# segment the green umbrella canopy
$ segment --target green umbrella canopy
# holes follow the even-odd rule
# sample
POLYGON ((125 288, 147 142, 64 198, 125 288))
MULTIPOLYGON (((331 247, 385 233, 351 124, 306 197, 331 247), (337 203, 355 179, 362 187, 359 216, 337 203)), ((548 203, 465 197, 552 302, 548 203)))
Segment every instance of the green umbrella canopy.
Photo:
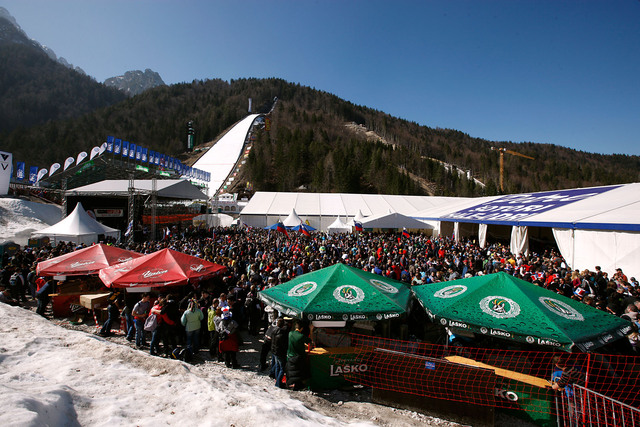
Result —
POLYGON ((406 312, 411 294, 407 284, 341 264, 338 264, 299 276, 290 281, 259 292, 259 297, 267 304, 272 306, 280 312, 291 316, 313 320, 379 320, 397 317, 406 312))
POLYGON ((612 315, 507 274, 502 272, 493 274, 446 282, 416 286, 412 287, 412 292, 425 309, 433 321, 444 326, 467 330, 476 333, 528 343, 549 346, 571 352, 574 345, 582 351, 589 351, 623 337, 630 331, 631 325, 629 321, 612 315))

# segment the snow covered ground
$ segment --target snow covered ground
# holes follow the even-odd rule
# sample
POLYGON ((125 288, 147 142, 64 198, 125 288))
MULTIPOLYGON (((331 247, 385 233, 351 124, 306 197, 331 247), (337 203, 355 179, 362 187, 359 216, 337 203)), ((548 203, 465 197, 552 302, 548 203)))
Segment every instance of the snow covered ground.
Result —
POLYGON ((59 206, 33 202, 21 199, 5 197, 0 197, 0 243, 7 241, 12 241, 22 246, 26 245, 28 240, 33 232, 39 230, 43 229, 58 222, 62 219, 62 212, 59 206))
POLYGON ((111 342, 94 335, 62 328, 28 310, 0 304, 0 393, 3 397, 4 408, 0 413, 0 426, 45 426, 99 426, 130 425, 147 426, 170 425, 222 425, 226 426, 273 425, 285 426, 344 425, 340 421, 307 409, 300 401, 290 397, 290 392, 273 388, 257 388, 240 380, 228 377, 224 372, 210 371, 178 361, 155 357, 129 347, 111 342))

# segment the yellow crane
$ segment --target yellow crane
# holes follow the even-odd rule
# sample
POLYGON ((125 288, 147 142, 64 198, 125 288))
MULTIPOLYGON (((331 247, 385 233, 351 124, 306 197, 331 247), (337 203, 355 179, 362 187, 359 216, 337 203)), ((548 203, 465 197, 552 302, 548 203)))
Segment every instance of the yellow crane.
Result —
POLYGON ((499 159, 500 172, 499 183, 500 191, 504 193, 504 153, 506 153, 522 157, 533 160, 534 158, 505 148, 499 147, 493 147, 492 145, 491 150, 498 151, 500 156, 499 159))

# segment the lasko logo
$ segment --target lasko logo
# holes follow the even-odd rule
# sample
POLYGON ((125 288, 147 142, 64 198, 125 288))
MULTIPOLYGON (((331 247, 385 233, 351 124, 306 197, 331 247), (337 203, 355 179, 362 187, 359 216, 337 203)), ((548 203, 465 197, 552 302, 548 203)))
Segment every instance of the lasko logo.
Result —
POLYGON ((288 296, 294 296, 298 297, 307 295, 313 292, 317 287, 317 283, 310 281, 306 282, 303 282, 296 285, 288 291, 288 296))
POLYGON ((354 373, 362 373, 368 371, 368 366, 365 364, 356 364, 337 366, 332 364, 330 367, 330 376, 335 377, 343 374, 354 373))
POLYGON ((375 288, 381 291, 386 293, 393 294, 398 293, 398 289, 391 285, 380 280, 376 279, 371 279, 370 282, 375 288))
POLYGON ((519 304, 508 298, 500 296, 489 296, 482 299, 479 304, 481 309, 483 312, 496 318, 503 319, 516 317, 521 311, 519 304))
POLYGON ((460 295, 467 291, 467 287, 463 285, 452 285, 441 289, 434 293, 434 297, 441 298, 452 298, 460 295))
POLYGON ((543 296, 539 298, 540 303, 552 312, 566 319, 571 320, 584 321, 584 316, 575 309, 564 302, 557 299, 552 298, 543 296))
POLYGON ((142 272, 142 277, 145 278, 149 278, 163 275, 163 274, 168 272, 168 270, 156 269, 154 270, 149 270, 143 273, 142 272))
POLYGON ((350 304, 355 304, 360 302, 364 299, 365 295, 363 291, 359 288, 355 286, 349 285, 343 285, 336 288, 333 293, 334 298, 339 301, 350 304))

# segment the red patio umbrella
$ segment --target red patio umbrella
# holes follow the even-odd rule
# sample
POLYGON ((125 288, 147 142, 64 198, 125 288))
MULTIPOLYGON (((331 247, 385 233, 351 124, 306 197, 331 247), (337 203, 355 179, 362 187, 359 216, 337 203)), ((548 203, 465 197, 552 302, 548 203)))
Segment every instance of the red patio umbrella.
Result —
POLYGON ((119 265, 105 268, 100 271, 99 277, 107 287, 123 288, 134 287, 152 287, 182 285, 196 281, 207 279, 226 271, 226 267, 180 252, 170 249, 163 249, 156 252, 140 257, 119 265))
POLYGON ((36 274, 39 276, 72 276, 96 274, 103 268, 107 267, 131 260, 142 256, 143 254, 100 243, 68 253, 54 258, 39 262, 36 268, 36 274))

